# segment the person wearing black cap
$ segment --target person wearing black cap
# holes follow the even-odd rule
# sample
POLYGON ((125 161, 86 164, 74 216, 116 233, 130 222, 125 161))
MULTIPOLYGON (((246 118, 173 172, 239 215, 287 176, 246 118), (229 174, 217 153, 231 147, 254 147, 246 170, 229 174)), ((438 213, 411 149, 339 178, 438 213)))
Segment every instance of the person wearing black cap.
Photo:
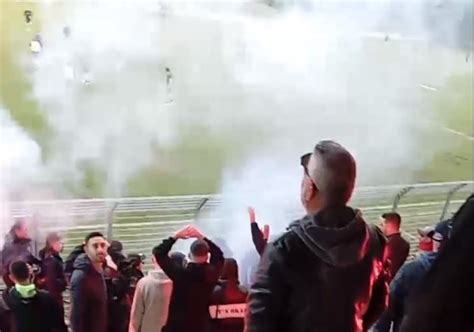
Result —
POLYGON ((218 281, 224 261, 223 253, 220 248, 207 238, 197 229, 193 226, 187 226, 176 233, 174 237, 167 238, 158 246, 153 251, 158 264, 173 282, 173 289, 170 302, 168 318, 165 326, 162 332, 208 332, 210 328, 210 323, 209 304, 213 290, 218 281), (175 262, 168 256, 174 243, 179 239, 190 239, 191 237, 196 239, 191 245, 189 257, 190 261, 185 267, 175 262))
POLYGON ((41 261, 41 271, 39 276, 37 279, 37 283, 40 288, 48 291, 50 295, 56 302, 61 311, 64 322, 64 310, 62 293, 65 291, 67 283, 63 268, 63 261, 60 256, 63 246, 61 239, 57 233, 49 233, 46 238, 46 244, 39 254, 41 261))

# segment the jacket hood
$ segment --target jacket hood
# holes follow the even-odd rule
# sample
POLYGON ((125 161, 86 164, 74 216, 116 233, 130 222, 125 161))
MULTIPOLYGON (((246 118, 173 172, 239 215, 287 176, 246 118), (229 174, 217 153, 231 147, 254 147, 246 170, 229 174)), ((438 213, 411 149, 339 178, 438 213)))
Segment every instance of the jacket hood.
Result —
POLYGON ((85 271, 89 270, 92 265, 90 260, 86 254, 85 253, 80 255, 75 259, 75 260, 73 265, 75 270, 80 270, 85 271))
POLYGON ((362 260, 366 255, 370 246, 370 232, 368 227, 364 220, 349 207, 322 211, 315 215, 305 217, 291 224, 289 229, 294 232, 311 251, 323 261, 329 265, 341 267, 355 264, 362 260))
POLYGON ((148 276, 149 276, 154 279, 159 280, 169 280, 169 277, 164 273, 165 272, 159 269, 155 269, 157 270, 152 270, 148 272, 148 276))
POLYGON ((4 299, 8 307, 12 310, 14 310, 19 307, 23 305, 27 305, 33 301, 36 297, 36 295, 31 297, 25 298, 14 288, 12 288, 7 294, 4 299))
POLYGON ((438 253, 436 252, 430 252, 428 253, 424 253, 420 255, 418 259, 419 259, 421 265, 427 270, 431 267, 433 263, 436 259, 438 257, 438 253))
POLYGON ((28 244, 32 242, 32 240, 28 238, 24 239, 18 238, 14 232, 10 232, 6 234, 4 240, 5 243, 11 244, 15 243, 15 244, 19 243, 24 244, 28 244))

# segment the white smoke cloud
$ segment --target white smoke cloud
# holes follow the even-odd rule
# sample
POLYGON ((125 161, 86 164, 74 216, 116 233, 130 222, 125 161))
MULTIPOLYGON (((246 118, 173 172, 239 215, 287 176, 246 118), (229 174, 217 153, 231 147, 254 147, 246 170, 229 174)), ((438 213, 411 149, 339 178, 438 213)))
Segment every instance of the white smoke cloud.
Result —
POLYGON ((8 201, 13 198, 27 186, 36 181, 39 173, 41 162, 41 151, 37 143, 20 127, 16 124, 7 111, 0 104, 0 249, 3 244, 3 236, 8 230, 12 222, 11 210, 8 201))
MULTIPOLYGON (((283 226, 287 209, 298 209, 299 155, 312 149, 317 140, 333 137, 349 148, 357 158, 359 167, 359 184, 376 184, 411 180, 409 175, 423 166, 425 160, 418 155, 422 147, 420 127, 431 120, 431 115, 424 107, 424 92, 418 85, 432 81, 439 84, 457 68, 457 55, 431 44, 423 21, 422 0, 386 21, 396 3, 389 0, 379 0, 361 4, 357 1, 330 2, 326 1, 296 2, 296 6, 285 5, 284 1, 257 2, 195 1, 166 2, 152 1, 68 1, 59 12, 50 5, 43 6, 43 51, 35 60, 36 70, 31 74, 35 97, 40 103, 54 132, 52 155, 47 168, 51 174, 79 181, 83 178, 82 163, 88 161, 104 170, 107 184, 106 195, 124 195, 127 180, 143 168, 155 162, 156 151, 180 143, 182 131, 189 127, 199 127, 217 137, 232 135, 239 138, 244 146, 248 139, 254 142, 239 159, 233 158, 223 173, 222 187, 224 202, 222 210, 235 227, 225 227, 228 234, 241 234, 239 220, 245 217, 245 205, 254 205, 263 220, 283 226), (172 72, 171 88, 167 86, 166 67, 172 72), (72 34, 66 38, 62 32, 66 25, 72 34), (309 3, 314 10, 305 10, 309 3)), ((453 15, 445 19, 448 34, 452 32, 453 15)), ((234 235, 232 241, 238 243, 242 237, 234 235)))

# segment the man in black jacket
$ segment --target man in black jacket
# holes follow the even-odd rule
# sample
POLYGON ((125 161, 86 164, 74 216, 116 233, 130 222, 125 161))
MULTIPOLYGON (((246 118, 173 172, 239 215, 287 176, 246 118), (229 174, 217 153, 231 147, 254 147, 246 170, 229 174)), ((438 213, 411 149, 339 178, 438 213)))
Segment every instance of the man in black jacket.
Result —
POLYGON ((159 265, 173 282, 173 289, 171 297, 167 322, 163 332, 209 332, 210 324, 209 306, 212 293, 218 281, 224 261, 222 250, 208 239, 198 230, 192 226, 188 226, 177 232, 175 236, 165 240, 158 246, 154 250, 155 258, 159 265), (186 267, 181 266, 170 259, 169 253, 174 243, 179 239, 188 239, 194 238, 198 239, 192 243, 190 250, 190 261, 186 267))
POLYGON ((395 212, 387 213, 382 215, 381 228, 384 234, 387 238, 387 248, 386 257, 389 263, 390 278, 394 279, 398 271, 402 266, 405 262, 409 254, 410 249, 410 245, 408 241, 404 239, 401 235, 400 229, 401 223, 401 216, 395 212))
POLYGON ((86 237, 85 242, 85 249, 86 253, 81 255, 75 260, 73 273, 71 279, 71 324, 73 332, 107 332, 107 291, 103 273, 103 268, 107 253, 108 244, 103 235, 98 232, 93 232, 86 237))
POLYGON ((10 327, 12 332, 66 332, 67 330, 58 305, 48 293, 37 289, 31 280, 30 269, 26 263, 22 261, 17 261, 10 264, 10 277, 15 285, 9 290, 5 290, 0 299, 0 311, 5 310, 9 311, 8 318, 11 323, 10 327))
POLYGON ((301 188, 301 199, 308 216, 291 224, 289 230, 272 243, 268 243, 260 262, 255 281, 249 292, 249 303, 246 332, 358 332, 367 331, 386 307, 388 290, 386 265, 384 259, 385 240, 381 232, 367 225, 358 213, 346 205, 352 194, 355 182, 356 172, 355 161, 349 152, 339 144, 331 141, 323 141, 317 144, 313 152, 303 156, 301 162, 304 172, 301 188))
POLYGON ((60 255, 63 246, 61 240, 61 239, 57 233, 49 233, 46 238, 46 244, 39 254, 41 261, 41 273, 37 282, 41 288, 49 292, 49 294, 53 297, 62 308, 63 306, 63 299, 62 294, 66 288, 66 279, 63 268, 63 261, 60 255))
POLYGON ((74 263, 75 261, 80 255, 85 253, 84 247, 84 243, 83 243, 79 245, 75 247, 74 247, 70 254, 67 257, 64 263, 64 271, 67 278, 69 281, 74 269, 74 263))

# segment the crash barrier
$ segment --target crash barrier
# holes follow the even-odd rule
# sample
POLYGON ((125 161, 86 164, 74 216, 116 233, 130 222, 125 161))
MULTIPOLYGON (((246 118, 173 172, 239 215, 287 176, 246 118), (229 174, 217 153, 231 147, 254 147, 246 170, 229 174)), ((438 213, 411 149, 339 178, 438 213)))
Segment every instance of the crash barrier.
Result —
MULTIPOLYGON (((73 247, 81 243, 88 232, 101 231, 110 239, 116 239, 122 242, 126 252, 141 252, 149 254, 152 248, 162 240, 184 225, 196 222, 200 224, 210 223, 217 225, 226 221, 218 212, 223 203, 223 197, 219 195, 189 195, 187 196, 149 197, 109 199, 86 199, 16 202, 8 202, 3 206, 12 217, 25 217, 32 221, 35 241, 33 250, 37 252, 44 243, 44 237, 46 233, 53 230, 59 232, 64 238, 64 255, 68 254, 73 247)), ((464 182, 433 183, 376 187, 358 187, 350 204, 361 209, 367 222, 377 223, 381 213, 396 211, 402 216, 402 225, 403 235, 411 242, 412 254, 417 250, 417 229, 450 217, 473 191, 473 181, 464 182)), ((295 208, 285 212, 288 216, 288 222, 302 215, 301 207, 295 206, 295 208)))

